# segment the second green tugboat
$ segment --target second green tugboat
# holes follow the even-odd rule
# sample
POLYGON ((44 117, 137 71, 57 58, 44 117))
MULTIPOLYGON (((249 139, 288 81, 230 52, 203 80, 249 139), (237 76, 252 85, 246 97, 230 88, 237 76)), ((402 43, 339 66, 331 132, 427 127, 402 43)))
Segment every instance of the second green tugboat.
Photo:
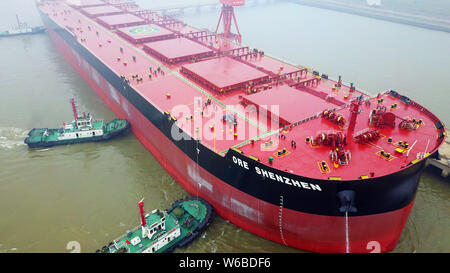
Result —
POLYGON ((142 199, 138 204, 140 209, 141 225, 137 227, 111 242, 95 252, 100 253, 154 253, 171 252, 177 247, 183 247, 194 240, 204 228, 208 226, 212 217, 213 210, 210 204, 200 198, 193 198, 176 201, 168 211, 156 209, 145 215, 143 209, 144 203, 142 199))
POLYGON ((71 102, 74 116, 74 120, 69 124, 63 123, 63 127, 58 129, 40 128, 35 128, 30 131, 27 138, 23 141, 31 148, 40 147, 49 147, 57 145, 62 145, 98 141, 103 141, 108 140, 125 132, 131 127, 127 120, 117 119, 105 124, 102 120, 93 120, 91 115, 84 113, 79 117, 74 98, 71 102))

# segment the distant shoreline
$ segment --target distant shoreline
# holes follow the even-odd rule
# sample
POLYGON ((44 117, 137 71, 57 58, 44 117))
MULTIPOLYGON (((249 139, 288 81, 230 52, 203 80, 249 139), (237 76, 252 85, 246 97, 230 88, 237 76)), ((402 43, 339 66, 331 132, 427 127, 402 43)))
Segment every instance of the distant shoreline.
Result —
POLYGON ((352 14, 382 20, 428 29, 450 33, 450 20, 440 19, 418 15, 410 13, 398 12, 375 7, 354 5, 325 0, 283 0, 288 2, 320 8, 352 14))

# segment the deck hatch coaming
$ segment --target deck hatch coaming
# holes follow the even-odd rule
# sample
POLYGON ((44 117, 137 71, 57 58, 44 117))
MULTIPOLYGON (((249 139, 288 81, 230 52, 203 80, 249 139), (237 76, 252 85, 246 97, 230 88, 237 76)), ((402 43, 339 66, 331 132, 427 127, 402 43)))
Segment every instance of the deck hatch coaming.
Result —
POLYGON ((146 24, 145 20, 135 15, 128 13, 124 13, 122 14, 110 15, 97 17, 97 21, 102 25, 108 29, 114 29, 124 27, 134 26, 146 24))
POLYGON ((334 105, 328 102, 310 94, 287 86, 286 84, 281 86, 276 86, 266 91, 261 91, 257 93, 244 96, 243 101, 249 104, 255 105, 259 111, 265 111, 269 115, 278 117, 282 126, 292 124, 304 119, 315 115, 326 109, 335 107, 334 105), (276 109, 277 113, 273 113, 276 109))
POLYGON ((102 6, 98 6, 82 8, 81 12, 92 18, 101 16, 112 15, 120 14, 124 13, 124 11, 116 7, 109 5, 106 5, 102 6))
POLYGON ((92 7, 97 6, 101 6, 107 4, 103 1, 99 0, 69 0, 67 1, 68 5, 69 5, 75 8, 92 7))
POLYGON ((238 88, 242 88, 247 84, 255 84, 269 80, 269 76, 265 73, 246 64, 229 57, 221 57, 195 63, 182 65, 181 72, 196 80, 196 81, 203 82, 217 92, 222 92, 238 88))
POLYGON ((181 38, 170 39, 148 43, 144 44, 144 50, 149 53, 157 57, 167 63, 176 63, 189 60, 198 59, 214 55, 214 51, 205 46, 186 38, 180 37, 181 38))
POLYGON ((117 29, 117 33, 131 42, 136 43, 143 43, 155 41, 168 39, 173 38, 175 34, 171 31, 163 27, 153 24, 147 24, 143 25, 129 27, 117 29))

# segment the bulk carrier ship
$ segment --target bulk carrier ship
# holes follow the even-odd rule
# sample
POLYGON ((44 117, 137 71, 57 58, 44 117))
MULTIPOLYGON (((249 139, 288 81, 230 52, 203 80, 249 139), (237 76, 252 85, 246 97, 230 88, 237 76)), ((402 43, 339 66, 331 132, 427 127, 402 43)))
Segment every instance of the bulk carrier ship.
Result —
POLYGON ((425 107, 397 91, 390 90, 371 96, 356 88, 354 84, 345 84, 341 77, 334 79, 325 74, 270 57, 264 51, 239 44, 241 37, 236 24, 237 35, 231 32, 232 23, 237 24, 232 7, 244 5, 244 1, 220 0, 223 5, 216 32, 194 28, 180 21, 140 7, 133 2, 117 0, 67 0, 51 1, 37 0, 37 6, 46 28, 57 49, 119 117, 130 121, 133 133, 180 185, 189 193, 207 200, 219 215, 247 231, 287 246, 317 252, 386 252, 394 249, 413 205, 420 177, 428 158, 438 156, 438 149, 446 137, 444 124, 425 107), (222 22, 223 34, 217 31, 222 22))

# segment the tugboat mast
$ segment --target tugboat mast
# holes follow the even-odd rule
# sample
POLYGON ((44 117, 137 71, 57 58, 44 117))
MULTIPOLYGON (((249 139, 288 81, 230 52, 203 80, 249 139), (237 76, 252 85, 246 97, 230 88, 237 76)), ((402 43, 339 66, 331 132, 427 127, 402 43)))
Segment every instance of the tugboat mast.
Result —
POLYGON ((22 27, 19 19, 18 14, 16 14, 16 18, 19 30, 21 27, 22 27))
POLYGON ((144 198, 138 203, 140 210, 140 214, 142 226, 143 228, 146 224, 146 220, 145 219, 143 207, 144 205, 144 201, 143 203, 144 198))
POLYGON ((78 119, 78 114, 76 104, 75 105, 75 100, 76 99, 72 98, 71 97, 70 102, 72 106, 73 114, 75 120, 75 124, 78 129, 77 121, 78 119))

